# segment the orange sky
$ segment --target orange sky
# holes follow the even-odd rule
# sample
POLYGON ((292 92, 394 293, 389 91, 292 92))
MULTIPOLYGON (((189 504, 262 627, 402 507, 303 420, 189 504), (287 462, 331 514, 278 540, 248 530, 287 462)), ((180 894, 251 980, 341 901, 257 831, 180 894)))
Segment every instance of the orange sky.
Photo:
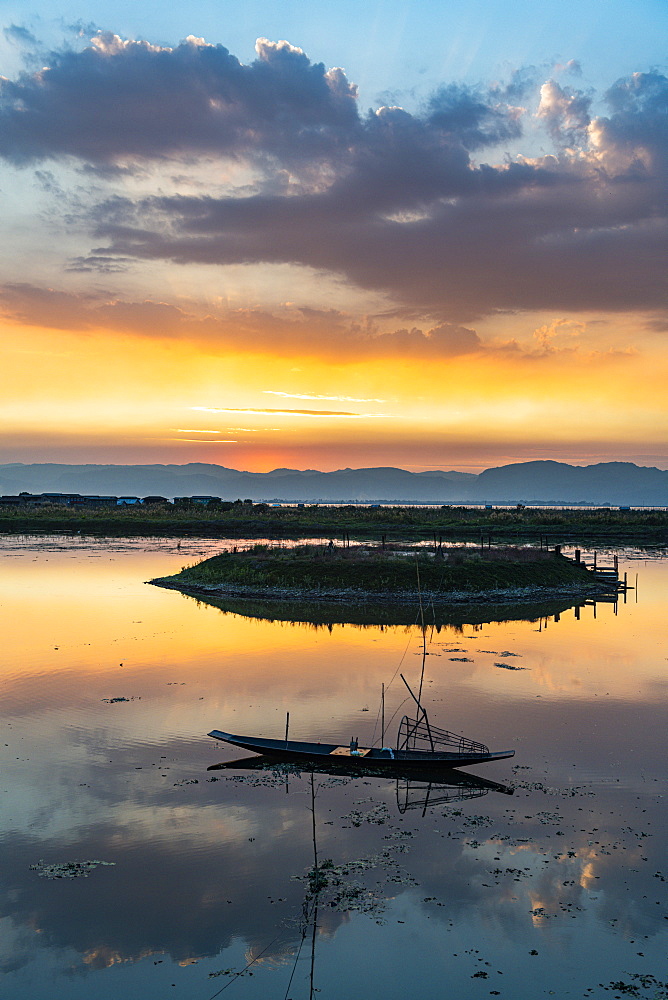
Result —
POLYGON ((199 461, 252 470, 386 466, 467 470, 540 458, 585 464, 617 459, 668 468, 666 396, 666 145, 664 123, 668 78, 638 61, 637 71, 591 80, 577 59, 518 66, 484 84, 444 77, 417 101, 404 81, 403 99, 378 100, 368 112, 350 68, 330 68, 294 43, 257 39, 254 57, 243 63, 219 43, 192 36, 170 46, 102 31, 49 53, 40 75, 29 69, 5 80, 0 108, 0 173, 6 197, 6 243, 0 263, 0 338, 3 347, 0 462, 179 463, 199 461))
POLYGON ((593 324, 559 320, 546 324, 536 317, 523 317, 517 337, 509 337, 508 320, 495 338, 493 331, 472 352, 450 358, 366 353, 352 343, 348 357, 331 357, 331 338, 316 342, 307 354, 301 343, 277 353, 266 343, 252 351, 218 345, 197 337, 176 339, 106 328, 73 332, 7 324, 2 439, 5 460, 208 462, 263 472, 278 466, 329 469, 345 466, 396 465, 415 470, 442 467, 470 470, 523 459, 550 458, 584 463, 620 459, 665 465, 665 373, 660 345, 647 338, 639 345, 633 338, 633 318, 604 317, 593 324), (601 350, 599 327, 605 326, 608 350, 601 350))

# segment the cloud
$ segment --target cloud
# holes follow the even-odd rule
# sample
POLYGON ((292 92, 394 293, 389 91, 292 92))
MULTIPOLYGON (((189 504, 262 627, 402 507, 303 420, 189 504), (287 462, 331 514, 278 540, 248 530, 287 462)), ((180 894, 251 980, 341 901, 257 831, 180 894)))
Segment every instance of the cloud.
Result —
POLYGON ((91 254, 74 257, 69 261, 65 267, 65 271, 76 273, 119 273, 127 271, 132 262, 130 258, 123 258, 118 256, 91 254))
MULTIPOLYGON (((523 106, 538 82, 536 69, 516 70, 509 83, 483 88, 444 83, 416 113, 392 106, 361 114, 356 89, 341 68, 328 69, 288 42, 258 39, 255 60, 245 66, 225 48, 192 36, 172 49, 99 32, 86 49, 55 52, 43 71, 0 82, 0 155, 18 164, 74 158, 88 169, 107 171, 106 184, 134 164, 213 159, 235 162, 249 172, 241 188, 194 196, 186 178, 175 187, 181 193, 136 197, 114 195, 80 213, 93 228, 96 245, 70 262, 70 271, 112 273, 137 260, 169 261, 180 265, 292 264, 334 274, 356 287, 386 294, 405 315, 432 316, 435 327, 429 331, 401 330, 374 338, 369 350, 463 353, 480 349, 469 323, 493 313, 524 310, 655 311, 666 307, 665 247, 668 234, 668 80, 658 72, 638 73, 614 83, 605 94, 609 114, 592 118, 594 95, 546 80, 534 119, 523 106), (554 150, 541 156, 496 155, 500 145, 518 150, 525 120, 542 126, 554 150)), ((142 311, 175 335, 188 321, 158 304, 95 306, 119 323, 122 311, 142 311)), ((307 339, 306 319, 287 330, 283 319, 275 316, 269 324, 277 341, 307 339)), ((259 334, 251 317, 245 325, 250 339, 259 334)), ((577 65, 555 68, 577 74, 577 65)), ((360 346, 365 338, 356 332, 351 338, 360 346)), ((209 321, 210 336, 221 324, 209 321)))
POLYGON ((34 47, 38 44, 35 36, 24 26, 12 24, 3 29, 3 35, 8 41, 16 45, 34 47))
POLYGON ((391 333, 382 334, 375 338, 378 346, 388 353, 408 357, 418 357, 426 355, 449 357, 474 353, 483 349, 482 341, 475 331, 461 326, 442 325, 425 332, 417 328, 401 329, 391 333))
POLYGON ((153 158, 183 155, 273 156, 286 163, 308 162, 337 154, 357 125, 356 91, 340 69, 326 71, 321 63, 312 64, 302 51, 284 42, 272 43, 259 38, 256 61, 244 66, 221 45, 210 45, 192 36, 173 49, 141 41, 125 41, 110 32, 99 32, 84 51, 66 50, 52 54, 49 65, 35 74, 22 73, 17 80, 0 80, 0 155, 18 163, 72 155, 93 164, 107 164, 126 157, 153 158))
POLYGON ((596 148, 604 151, 625 151, 636 163, 642 159, 646 171, 660 171, 665 191, 666 175, 666 163, 668 159, 668 78, 660 73, 635 73, 629 77, 618 80, 606 93, 605 99, 612 112, 608 117, 600 117, 593 122, 596 148))
POLYGON ((589 119, 590 97, 549 82, 544 88, 540 114, 558 144, 570 148, 538 159, 522 158, 496 165, 474 164, 464 144, 497 137, 495 116, 479 114, 476 104, 456 103, 453 94, 424 120, 396 108, 384 108, 369 119, 347 165, 328 186, 291 195, 271 194, 218 198, 181 195, 125 203, 116 200, 108 217, 104 205, 98 211, 99 254, 173 261, 180 264, 291 263, 335 273, 359 287, 387 293, 399 303, 430 313, 456 325, 502 310, 653 310, 666 306, 666 273, 662 262, 668 231, 666 104, 668 81, 656 75, 616 84, 607 97, 614 110, 608 118, 589 119), (462 128, 461 141, 456 141, 455 126, 462 128))
MULTIPOLYGON (((173 304, 148 300, 137 302, 104 295, 71 293, 22 283, 0 285, 0 307, 6 316, 23 325, 81 332, 104 330, 136 336, 197 342, 239 352, 278 352, 288 355, 340 358, 343 353, 347 360, 402 357, 444 358, 483 350, 483 344, 475 331, 463 327, 444 325, 425 331, 415 328, 382 333, 371 323, 361 324, 334 310, 288 308, 276 313, 257 309, 230 309, 202 315, 173 304)), ((290 398, 352 402, 384 402, 380 399, 294 394, 266 389, 269 394, 290 398)))
POLYGON ((656 315, 649 318, 648 319, 645 324, 645 328, 653 332, 660 332, 658 333, 668 332, 668 314, 656 315))
POLYGON ((511 111, 508 105, 500 102, 496 107, 490 103, 490 95, 462 85, 452 84, 442 87, 432 96, 428 104, 427 124, 436 127, 440 132, 454 136, 468 151, 497 144, 502 141, 518 138, 522 132, 519 117, 519 110, 511 111))
POLYGON ((541 351, 545 353, 553 353, 557 350, 564 348, 556 346, 564 337, 571 340, 582 336, 585 332, 585 327, 583 323, 563 318, 554 319, 551 323, 542 325, 534 331, 533 336, 537 342, 541 351))
POLYGON ((334 417, 357 418, 387 418, 389 414, 380 414, 358 413, 350 411, 317 410, 305 409, 250 408, 237 408, 225 407, 221 408, 199 407, 192 407, 192 409, 206 412, 225 413, 242 413, 284 415, 296 415, 312 417, 334 417))
POLYGON ((560 144, 573 145, 584 137, 590 122, 591 97, 583 92, 563 87, 552 79, 542 85, 540 92, 540 102, 537 113, 538 117, 544 120, 553 139, 560 144))
POLYGON ((175 262, 179 264, 293 263, 338 274, 356 286, 386 293, 398 302, 458 324, 502 310, 654 310, 666 304, 666 273, 662 260, 668 235, 667 218, 659 200, 661 181, 656 175, 623 172, 611 177, 595 163, 549 158, 540 166, 518 163, 503 169, 455 172, 444 180, 420 159, 411 189, 410 156, 401 165, 388 160, 376 171, 367 167, 320 194, 300 197, 199 198, 179 197, 146 200, 141 207, 142 226, 100 221, 97 235, 108 241, 98 253, 175 262), (401 221, 387 213, 420 204, 420 194, 430 203, 425 215, 401 221), (449 197, 436 198, 437 186, 449 189, 449 197))
MULTIPOLYGON (((320 310, 287 306, 273 312, 256 308, 221 308, 203 315, 199 306, 152 301, 127 301, 104 293, 76 294, 24 284, 0 285, 0 315, 21 326, 66 331, 83 336, 118 336, 188 343, 213 355, 273 355, 288 358, 309 358, 336 364, 355 364, 386 360, 422 362, 441 362, 464 356, 540 361, 559 355, 583 359, 597 356, 601 360, 638 352, 635 348, 597 352, 588 333, 596 329, 597 321, 587 324, 565 316, 539 326, 525 342, 495 339, 484 341, 473 328, 445 323, 424 330, 417 327, 380 331, 378 319, 360 322, 336 310, 320 310)), ((266 393, 286 399, 364 403, 384 403, 385 399, 290 392, 279 390, 262 390, 266 393)), ((659 312, 643 325, 649 332, 662 332, 666 327, 659 312)), ((263 410, 262 412, 331 413, 335 411, 263 410)), ((380 316, 386 328, 393 319, 380 316)), ((349 411, 336 411, 345 416, 349 411)))
POLYGON ((345 396, 329 396, 318 394, 299 394, 273 390, 261 390, 266 394, 276 395, 285 398, 328 401, 355 402, 387 402, 383 399, 369 398, 361 398, 345 396))

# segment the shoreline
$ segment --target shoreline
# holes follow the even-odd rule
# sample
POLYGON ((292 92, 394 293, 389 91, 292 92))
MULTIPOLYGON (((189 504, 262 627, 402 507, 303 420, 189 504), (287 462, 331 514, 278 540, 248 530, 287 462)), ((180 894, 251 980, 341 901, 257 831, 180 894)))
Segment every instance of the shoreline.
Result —
POLYGON ((74 534, 109 537, 257 538, 298 540, 304 538, 334 539, 338 544, 347 540, 427 541, 439 544, 466 542, 484 545, 498 544, 535 545, 545 543, 576 546, 627 545, 655 546, 668 544, 668 510, 648 509, 615 510, 606 508, 569 509, 537 508, 484 510, 477 508, 445 506, 433 508, 385 506, 378 508, 350 505, 335 507, 321 506, 264 508, 240 504, 227 511, 205 508, 195 511, 182 511, 147 508, 72 510, 50 507, 32 511, 5 509, 0 512, 0 534, 74 534))

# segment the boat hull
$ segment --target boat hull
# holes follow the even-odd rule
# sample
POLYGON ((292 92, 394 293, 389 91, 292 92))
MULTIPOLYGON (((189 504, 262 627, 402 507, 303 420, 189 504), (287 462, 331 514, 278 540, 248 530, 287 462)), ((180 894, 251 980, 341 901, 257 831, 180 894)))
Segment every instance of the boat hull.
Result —
POLYGON ((407 749, 400 751, 377 748, 359 747, 357 753, 335 743, 311 743, 299 741, 277 740, 236 735, 213 729, 208 735, 214 738, 256 753, 304 764, 316 760, 320 762, 354 764, 364 767, 371 766, 375 769, 390 771, 400 765, 402 769, 417 770, 440 768, 453 768, 513 757, 516 751, 511 750, 481 753, 433 752, 407 749))

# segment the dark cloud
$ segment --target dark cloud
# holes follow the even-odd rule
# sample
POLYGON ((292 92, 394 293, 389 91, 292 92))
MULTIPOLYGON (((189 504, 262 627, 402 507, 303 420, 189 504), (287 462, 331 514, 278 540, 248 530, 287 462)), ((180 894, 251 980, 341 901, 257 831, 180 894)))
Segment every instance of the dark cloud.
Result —
MULTIPOLYGON (((73 156, 114 183, 114 171, 161 159, 228 158, 253 167, 258 183, 222 197, 184 195, 141 198, 114 197, 85 211, 96 228, 98 245, 71 263, 71 269, 110 271, 138 258, 209 264, 291 263, 338 274, 359 287, 387 293, 399 306, 456 326, 492 312, 534 309, 655 311, 666 305, 668 80, 659 73, 640 73, 616 82, 605 95, 610 115, 592 118, 593 95, 550 80, 542 86, 536 121, 546 129, 556 153, 485 164, 482 151, 519 142, 528 111, 515 103, 528 97, 538 78, 536 69, 518 70, 507 84, 484 89, 451 84, 441 87, 418 113, 391 106, 360 115, 355 89, 341 69, 326 69, 286 42, 257 41, 257 59, 245 66, 224 48, 191 37, 172 50, 100 32, 86 50, 55 53, 47 69, 0 82, 0 154, 17 164, 73 156)), ((440 337, 403 331, 405 343, 433 350, 440 337)), ((441 349, 477 349, 474 341, 441 336, 441 349)), ((557 69, 577 73, 577 65, 557 69)))
POLYGON ((489 95, 478 93, 462 85, 451 84, 441 88, 431 98, 428 105, 427 125, 436 127, 440 132, 455 137, 466 149, 471 150, 496 144, 502 141, 518 138, 521 134, 519 118, 510 114, 507 105, 501 103, 497 108, 490 104, 489 95))
POLYGON ((35 74, 22 74, 16 81, 0 80, 0 154, 17 163, 62 156, 75 156, 93 163, 108 163, 122 157, 157 157, 200 154, 274 156, 287 163, 308 162, 333 155, 345 147, 358 122, 355 90, 340 69, 325 71, 323 64, 312 64, 303 52, 285 42, 257 41, 258 58, 250 65, 243 65, 221 45, 208 45, 192 37, 173 49, 157 47, 143 41, 126 41, 102 31, 84 51, 54 53, 48 67, 35 74))
POLYGON ((503 168, 456 166, 445 172, 431 168, 426 157, 412 170, 409 155, 385 158, 369 156, 363 166, 322 193, 293 197, 203 198, 181 197, 152 199, 130 206, 124 222, 122 206, 116 202, 113 219, 100 222, 98 233, 107 242, 98 253, 189 263, 221 264, 290 262, 341 274, 357 286, 386 292, 400 302, 458 323, 501 310, 543 309, 574 310, 653 310, 666 306, 665 250, 668 231, 665 210, 660 211, 660 179, 646 171, 633 177, 627 168, 612 177, 595 162, 549 157, 540 165, 516 163, 503 168), (450 193, 437 198, 438 186, 450 193), (136 216, 142 224, 132 228, 136 216))
POLYGON ((645 322, 645 328, 653 332, 663 333, 664 332, 668 332, 668 314, 651 317, 645 322))
POLYGON ((664 170, 668 152, 668 77, 655 73, 636 73, 629 77, 618 80, 607 92, 605 97, 612 114, 608 117, 598 119, 597 125, 603 144, 638 152, 649 151, 660 158, 664 170))
POLYGON ((97 255, 92 253, 84 256, 79 256, 72 258, 64 269, 69 272, 86 273, 96 272, 101 273, 120 273, 128 270, 131 263, 130 259, 117 256, 111 256, 97 255))
POLYGON ((12 24, 3 29, 3 36, 10 42, 22 46, 29 46, 33 47, 37 45, 37 38, 24 26, 12 24))
POLYGON ((352 171, 361 182, 366 175, 376 176, 385 159, 396 183, 409 185, 408 164, 427 182, 426 196, 439 196, 462 184, 468 164, 468 151, 520 135, 516 109, 510 108, 498 91, 493 96, 461 86, 443 87, 430 101, 422 116, 413 116, 399 108, 384 108, 377 114, 359 115, 356 89, 339 67, 327 70, 291 44, 258 39, 256 61, 244 66, 225 47, 190 38, 171 50, 140 41, 126 41, 101 31, 86 50, 53 53, 46 69, 0 82, 0 155, 16 163, 27 163, 49 158, 77 157, 96 169, 127 168, 127 158, 221 156, 255 163, 273 178, 278 164, 297 172, 319 188, 352 171), (433 173, 442 175, 440 184, 434 184, 433 173))

